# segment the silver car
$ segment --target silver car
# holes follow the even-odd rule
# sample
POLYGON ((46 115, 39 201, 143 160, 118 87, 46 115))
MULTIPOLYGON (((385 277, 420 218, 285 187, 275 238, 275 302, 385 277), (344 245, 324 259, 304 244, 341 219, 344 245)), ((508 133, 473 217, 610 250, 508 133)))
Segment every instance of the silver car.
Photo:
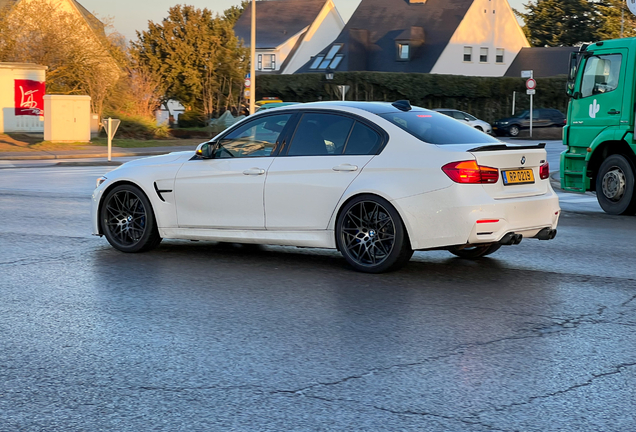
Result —
POLYGON ((454 109, 438 108, 432 110, 439 112, 457 120, 468 123, 468 124, 476 129, 488 134, 492 134, 492 128, 490 124, 471 115, 462 111, 456 110, 454 109))

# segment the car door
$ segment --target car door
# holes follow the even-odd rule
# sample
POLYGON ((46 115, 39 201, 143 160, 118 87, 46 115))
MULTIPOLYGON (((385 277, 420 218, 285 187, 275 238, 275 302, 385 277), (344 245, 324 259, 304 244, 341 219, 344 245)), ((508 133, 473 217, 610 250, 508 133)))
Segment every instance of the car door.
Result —
MULTIPOLYGON (((624 81, 619 78, 625 75, 625 62, 627 50, 619 49, 601 54, 598 50, 586 58, 581 66, 583 70, 580 81, 577 86, 572 105, 570 124, 574 127, 569 128, 570 140, 583 147, 591 145, 592 140, 604 129, 611 126, 616 126, 620 124, 624 93, 629 90, 624 90, 624 81)), ((624 118, 629 118, 629 112, 623 112, 624 118)))
POLYGON ((326 229, 335 207, 347 188, 365 166, 381 148, 386 140, 384 132, 358 119, 334 112, 305 112, 300 119, 290 141, 276 158, 269 169, 265 185, 265 208, 267 229, 292 230, 322 230, 326 229))
POLYGON ((213 157, 209 159, 194 158, 186 162, 176 175, 175 192, 179 228, 216 228, 265 229, 263 196, 266 173, 273 160, 272 154, 280 143, 279 138, 285 135, 283 133, 293 114, 271 114, 261 116, 243 123, 214 143, 213 157))

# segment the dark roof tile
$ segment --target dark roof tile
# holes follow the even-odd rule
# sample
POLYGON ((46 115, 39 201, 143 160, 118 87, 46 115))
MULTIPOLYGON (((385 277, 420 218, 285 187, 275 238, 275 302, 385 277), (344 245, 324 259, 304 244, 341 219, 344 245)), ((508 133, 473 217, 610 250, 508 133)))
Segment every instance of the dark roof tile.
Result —
POLYGON ((533 74, 534 78, 548 77, 565 74, 568 74, 569 60, 570 53, 578 51, 579 47, 532 47, 530 48, 522 48, 508 69, 504 76, 509 77, 520 77, 523 70, 533 70, 533 74))
MULTIPOLYGON (((426 73, 430 72, 472 4, 474 0, 428 0, 424 3, 411 3, 407 0, 363 0, 360 4, 343 30, 334 43, 344 43, 342 52, 345 56, 337 70, 344 71, 366 70, 371 71, 402 72, 415 72, 426 73), (421 34, 418 28, 423 29, 424 42, 413 51, 409 61, 397 61, 396 40, 421 34)), ((316 72, 309 69, 312 60, 300 68, 298 72, 316 72)), ((320 53, 325 55, 330 48, 331 44, 320 53)))
MULTIPOLYGON (((274 48, 282 44, 290 38, 312 24, 325 4, 327 0, 262 0, 256 2, 256 48, 263 49, 274 48)), ((244 46, 250 46, 251 18, 251 6, 248 6, 235 24, 234 29, 236 36, 243 41, 244 46)))

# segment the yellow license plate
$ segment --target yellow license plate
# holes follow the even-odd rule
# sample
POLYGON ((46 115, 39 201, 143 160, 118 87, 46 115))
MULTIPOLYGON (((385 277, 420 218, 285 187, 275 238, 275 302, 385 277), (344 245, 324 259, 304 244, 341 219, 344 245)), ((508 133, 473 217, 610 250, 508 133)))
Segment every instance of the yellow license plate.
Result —
POLYGON ((534 177, 532 169, 523 169, 521 170, 502 170, 502 174, 503 180, 504 185, 519 184, 525 184, 534 183, 534 177))

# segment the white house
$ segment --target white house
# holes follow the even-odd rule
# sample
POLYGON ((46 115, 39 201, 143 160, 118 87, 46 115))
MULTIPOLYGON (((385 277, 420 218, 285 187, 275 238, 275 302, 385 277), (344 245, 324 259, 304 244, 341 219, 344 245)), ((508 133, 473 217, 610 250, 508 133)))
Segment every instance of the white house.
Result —
MULTIPOLYGON (((255 67, 258 74, 267 73, 277 73, 288 74, 293 73, 307 62, 312 56, 331 43, 344 27, 344 23, 332 0, 262 0, 256 2, 256 51, 257 59, 255 67)), ((248 6, 235 25, 234 32, 246 47, 250 47, 251 17, 251 7, 248 6)))
POLYGON ((363 71, 410 72, 483 76, 503 76, 520 50, 530 46, 517 21, 507 0, 362 0, 352 17, 335 41, 305 63, 297 72, 320 72, 329 68, 335 71, 363 71))

